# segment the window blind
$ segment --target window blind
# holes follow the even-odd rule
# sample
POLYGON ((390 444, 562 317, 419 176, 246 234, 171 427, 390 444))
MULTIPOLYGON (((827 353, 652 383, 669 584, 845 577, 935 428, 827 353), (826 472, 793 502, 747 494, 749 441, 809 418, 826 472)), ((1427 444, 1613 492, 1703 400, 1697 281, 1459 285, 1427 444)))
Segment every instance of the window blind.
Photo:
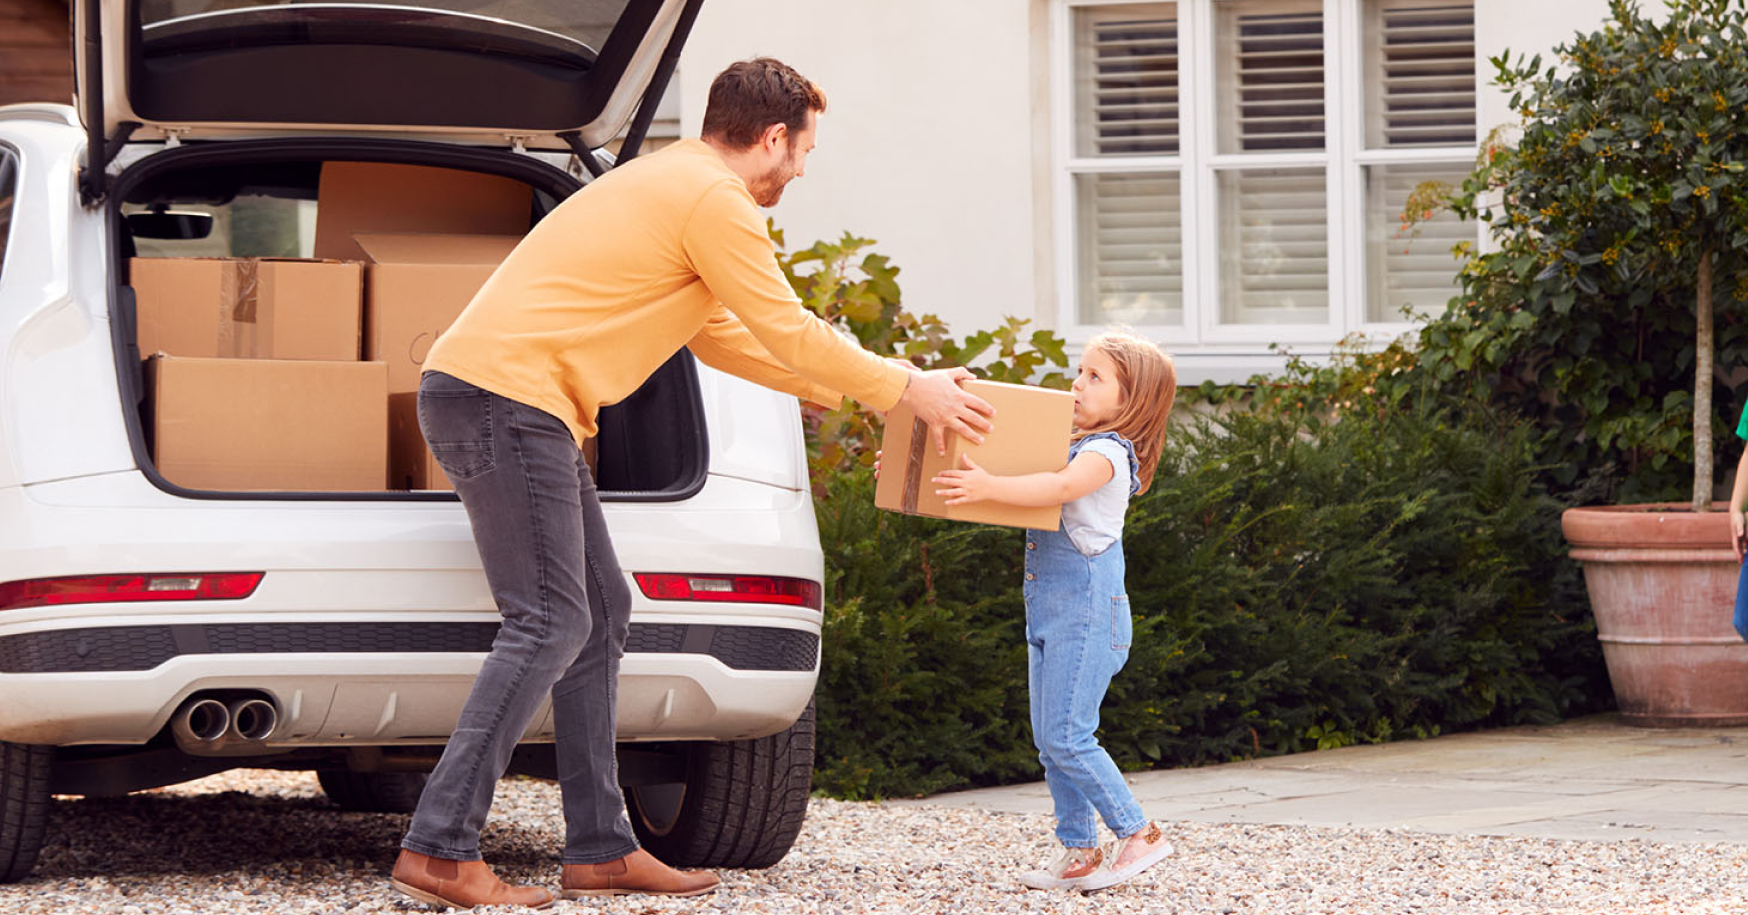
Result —
POLYGON ((1236 3, 1221 3, 1219 57, 1222 105, 1216 116, 1221 120, 1221 152, 1262 152, 1324 149, 1325 126, 1325 81, 1323 23, 1320 3, 1236 3))
POLYGON ((1368 56, 1372 62, 1366 81, 1368 148, 1471 145, 1476 139, 1475 4, 1448 0, 1373 0, 1368 5, 1368 56))
POLYGON ((1450 253, 1456 243, 1476 240, 1475 224, 1461 220, 1448 210, 1439 211, 1434 218, 1405 231, 1400 227, 1404 208, 1414 189, 1427 181, 1456 186, 1468 175, 1462 165, 1371 166, 1366 169, 1367 201, 1368 320, 1375 322, 1398 322, 1406 320, 1401 310, 1406 306, 1423 317, 1440 312, 1459 289, 1457 278, 1460 262, 1450 253))
POLYGON ((1082 156, 1109 155, 1175 155, 1179 150, 1178 34, 1174 3, 1082 8, 1076 10, 1077 106, 1077 153, 1082 156))
POLYGON ((1128 174, 1093 173, 1077 176, 1081 254, 1079 309, 1082 323, 1182 324, 1182 243, 1179 175, 1173 172, 1128 174))
POLYGON ((1324 169, 1320 168, 1222 170, 1219 175, 1222 322, 1241 324, 1276 323, 1322 323, 1328 319, 1328 252, 1326 184, 1324 169))

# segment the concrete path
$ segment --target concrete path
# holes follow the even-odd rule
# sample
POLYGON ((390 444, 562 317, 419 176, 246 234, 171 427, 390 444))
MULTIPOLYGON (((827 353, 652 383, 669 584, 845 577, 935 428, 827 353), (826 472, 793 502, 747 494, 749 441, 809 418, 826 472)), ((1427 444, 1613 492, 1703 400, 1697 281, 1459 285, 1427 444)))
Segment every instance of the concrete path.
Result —
MULTIPOLYGON (((1610 716, 1597 716, 1546 727, 1521 727, 1380 745, 1355 747, 1198 768, 1133 773, 1129 779, 1148 816, 1168 820, 1405 829, 1438 833, 1523 836, 1610 841, 1637 839, 1659 842, 1724 842, 1748 844, 1748 728, 1663 730, 1626 727, 1610 716)), ((967 791, 891 803, 947 805, 1016 812, 1051 812, 1049 793, 1041 783, 967 791)))

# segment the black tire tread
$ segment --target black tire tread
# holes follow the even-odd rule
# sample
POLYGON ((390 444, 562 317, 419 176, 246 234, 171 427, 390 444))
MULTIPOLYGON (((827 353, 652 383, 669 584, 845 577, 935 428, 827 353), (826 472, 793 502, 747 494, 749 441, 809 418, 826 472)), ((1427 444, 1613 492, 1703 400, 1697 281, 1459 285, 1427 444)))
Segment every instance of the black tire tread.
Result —
POLYGON ((0 741, 0 883, 14 882, 27 876, 35 866, 44 842, 50 804, 49 776, 54 751, 52 747, 16 744, 0 741))
POLYGON ((328 798, 343 809, 358 812, 413 813, 428 778, 428 774, 415 772, 357 772, 346 768, 334 767, 317 770, 318 780, 328 798))
POLYGON ((784 732, 764 738, 698 746, 689 790, 699 794, 669 836, 643 837, 650 850, 669 864, 688 867, 764 868, 775 865, 786 855, 801 830, 811 789, 816 711, 811 701, 797 722, 784 732))

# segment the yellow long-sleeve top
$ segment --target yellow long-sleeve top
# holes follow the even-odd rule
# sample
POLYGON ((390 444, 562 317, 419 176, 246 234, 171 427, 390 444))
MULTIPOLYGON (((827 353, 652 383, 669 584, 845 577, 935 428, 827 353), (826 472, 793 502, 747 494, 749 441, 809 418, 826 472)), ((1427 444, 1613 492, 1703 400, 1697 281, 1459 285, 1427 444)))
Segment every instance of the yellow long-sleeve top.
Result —
POLYGON ((775 259, 765 222, 745 184, 706 143, 687 139, 616 168, 560 204, 525 237, 431 349, 423 368, 447 373, 491 392, 548 412, 566 423, 579 444, 595 433, 598 410, 631 394, 683 345, 707 365, 815 402, 836 406, 844 393, 881 411, 894 406, 905 388, 908 371, 867 352, 806 309, 794 294, 775 259))

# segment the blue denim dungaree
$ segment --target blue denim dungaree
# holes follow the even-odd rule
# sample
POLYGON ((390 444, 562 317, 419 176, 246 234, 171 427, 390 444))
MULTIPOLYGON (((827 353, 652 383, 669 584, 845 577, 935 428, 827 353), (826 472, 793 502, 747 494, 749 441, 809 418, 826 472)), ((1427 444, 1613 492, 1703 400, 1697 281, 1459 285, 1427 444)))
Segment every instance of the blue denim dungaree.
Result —
MULTIPOLYGON (((1057 817, 1056 837, 1068 848, 1093 848, 1097 843, 1096 812, 1119 838, 1136 833, 1146 825, 1145 816, 1117 767, 1095 738, 1101 703, 1112 678, 1125 664, 1133 630, 1124 580, 1125 568, 1121 538, 1096 555, 1084 556, 1062 529, 1050 531, 1028 530, 1023 591, 1026 606, 1031 724, 1057 817)), ((1071 462, 1090 438, 1076 442, 1070 453, 1071 462)))

